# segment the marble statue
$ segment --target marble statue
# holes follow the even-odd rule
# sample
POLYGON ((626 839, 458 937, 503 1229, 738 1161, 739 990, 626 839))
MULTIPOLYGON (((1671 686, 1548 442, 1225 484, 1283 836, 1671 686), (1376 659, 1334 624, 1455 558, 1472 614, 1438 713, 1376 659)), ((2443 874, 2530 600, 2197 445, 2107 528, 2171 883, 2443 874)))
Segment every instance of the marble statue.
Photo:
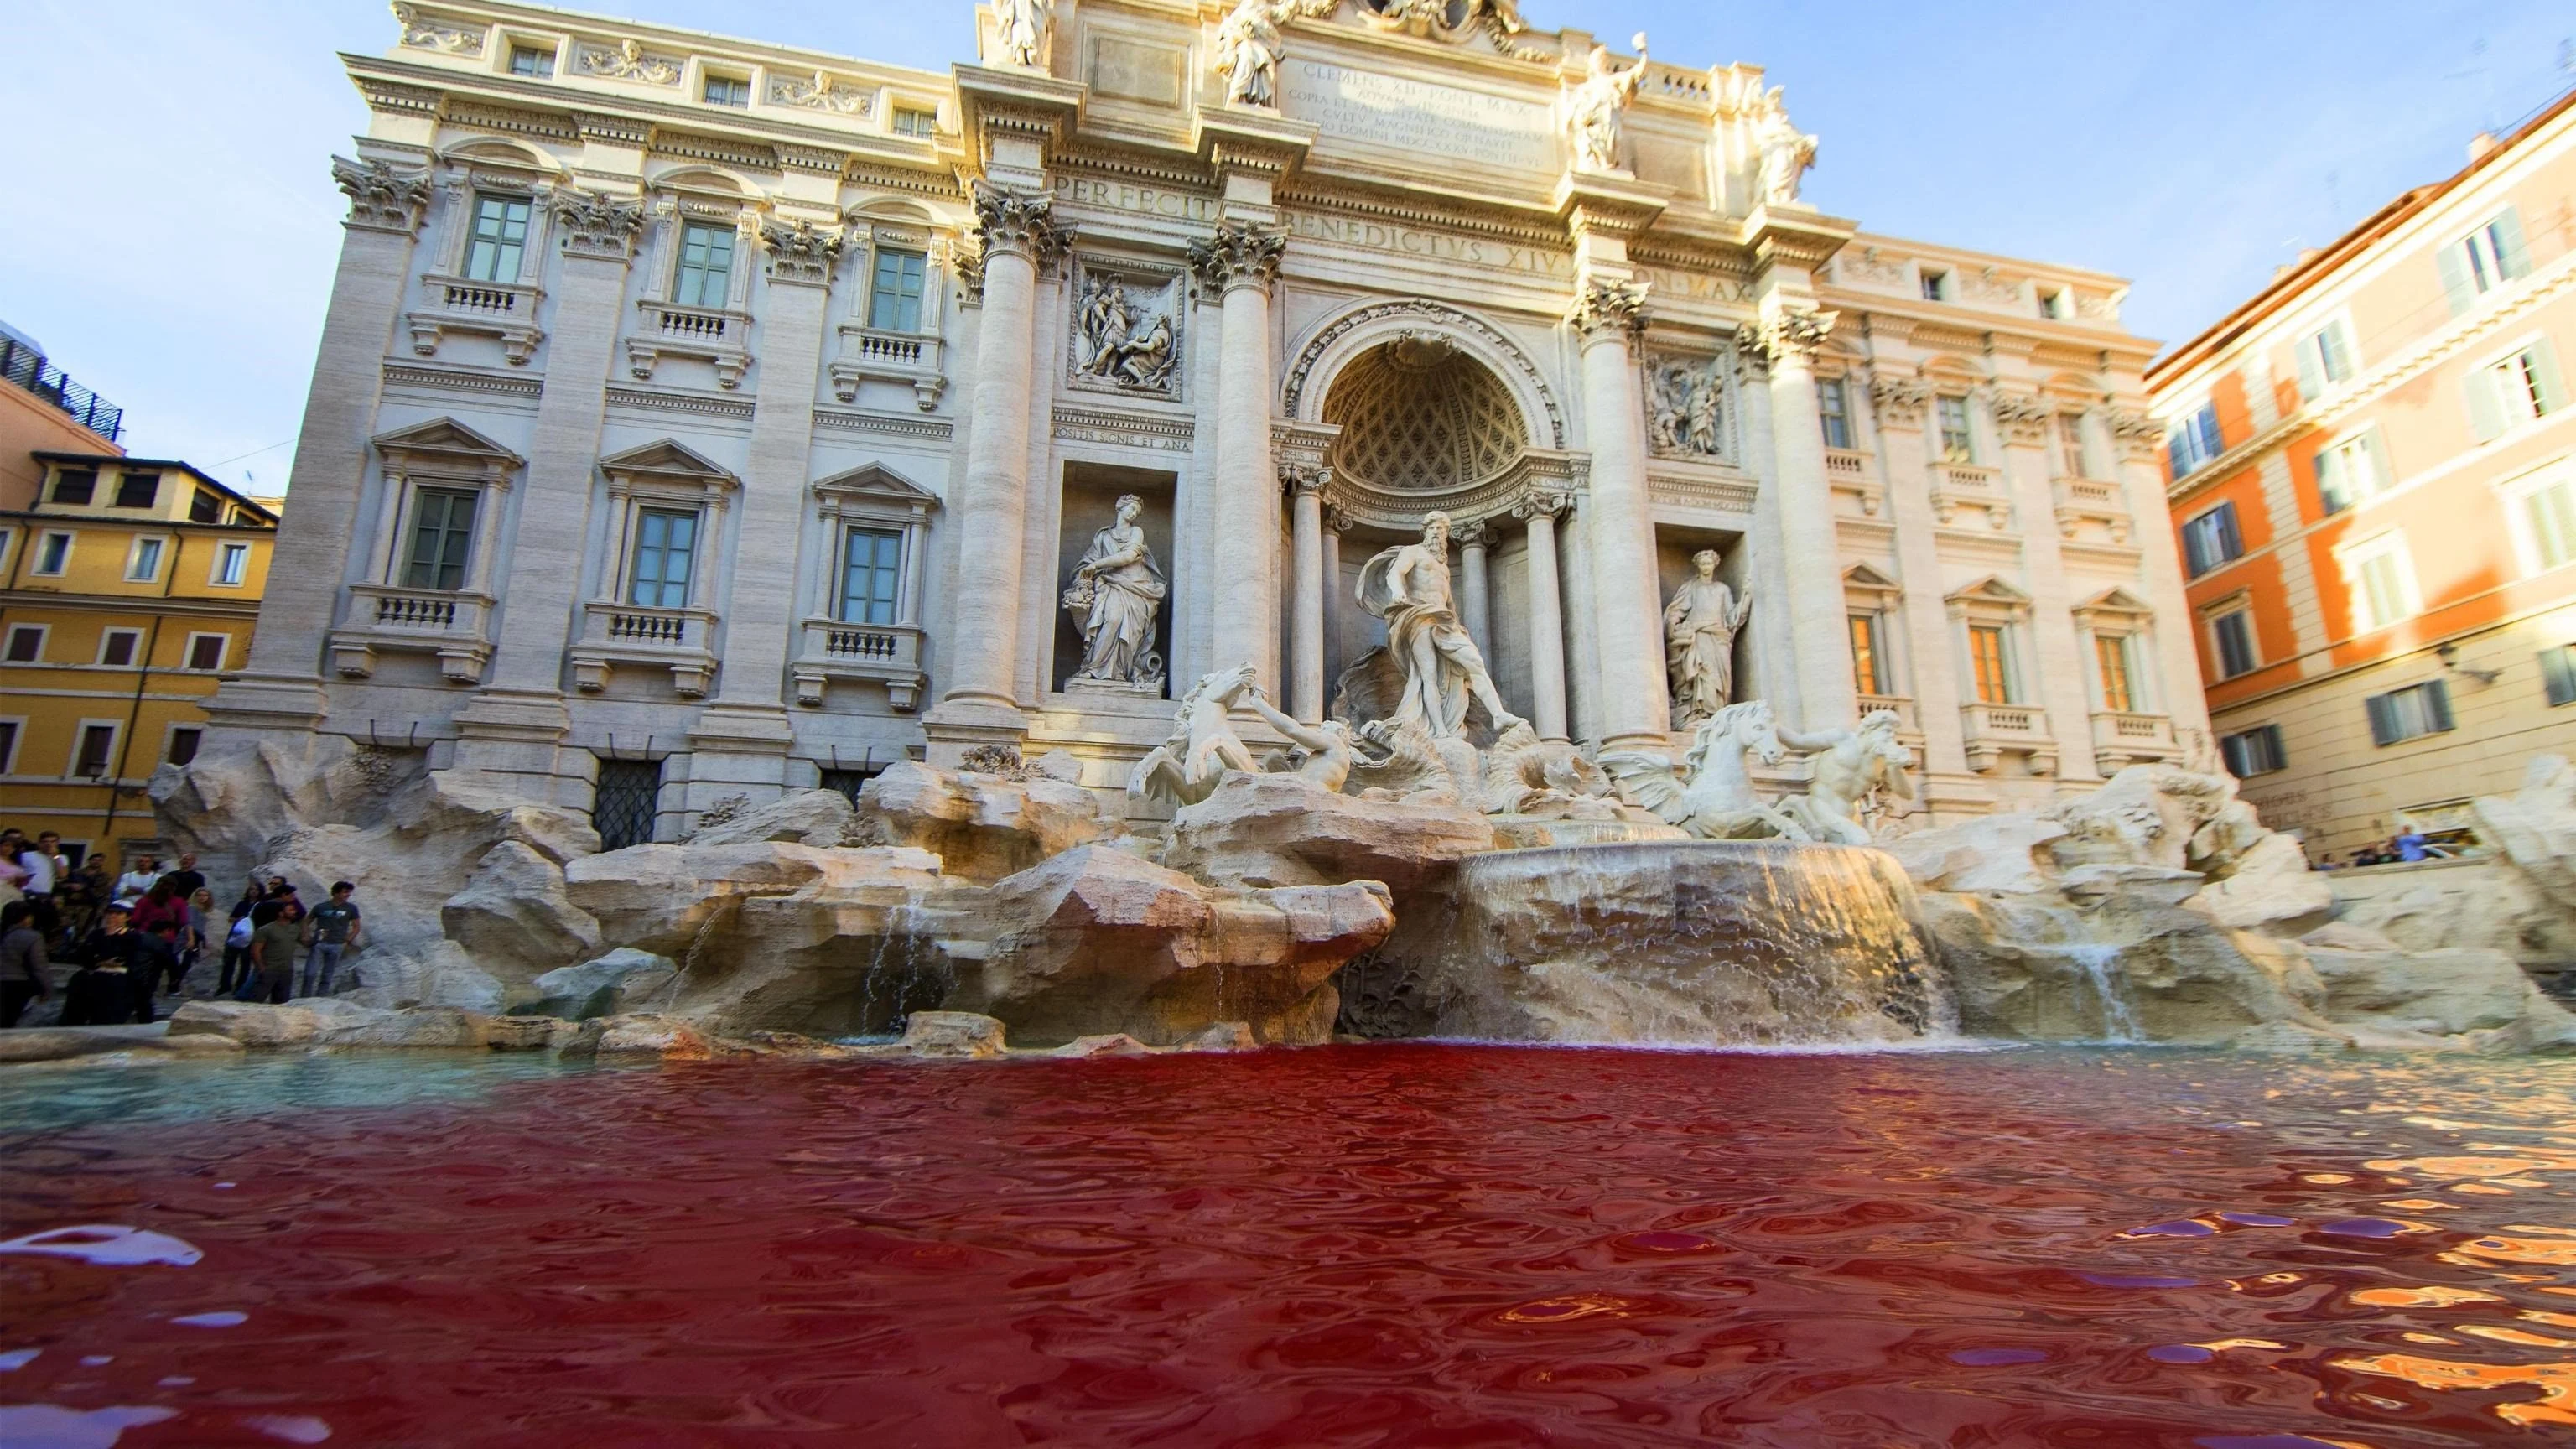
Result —
POLYGON ((1348 725, 1336 720, 1309 726, 1278 710, 1256 689, 1245 696, 1242 702, 1295 746, 1302 757, 1284 771, 1277 769, 1278 760, 1274 756, 1272 773, 1289 773, 1327 793, 1340 793, 1348 780, 1355 761, 1355 738, 1348 725))
POLYGON ((1149 751, 1132 770, 1126 787, 1131 795, 1174 809, 1205 801, 1229 771, 1260 772, 1260 765, 1234 730, 1229 711, 1259 693, 1253 665, 1246 663, 1205 676, 1183 696, 1172 731, 1164 743, 1149 751))
POLYGON ((1693 575, 1676 589, 1664 612, 1668 668, 1674 721, 1685 727, 1712 716, 1730 703, 1732 692, 1732 658, 1734 642, 1750 613, 1750 589, 1739 597, 1715 575, 1721 556, 1714 550, 1702 550, 1692 555, 1693 575))
POLYGON ((1168 588, 1138 521, 1143 507, 1140 497, 1125 494, 1116 501, 1113 522, 1099 529, 1074 571, 1061 603, 1074 614, 1084 640, 1084 661, 1072 680, 1121 687, 1143 693, 1159 692, 1163 682, 1163 662, 1154 647, 1155 623, 1168 588))
POLYGON ((1761 187, 1766 205, 1798 204, 1803 173, 1815 163, 1819 137, 1799 132, 1786 113, 1783 87, 1773 87, 1764 98, 1754 137, 1760 160, 1761 187))
POLYGON ((1762 804, 1745 761, 1748 752, 1769 768, 1784 762, 1788 753, 1767 700, 1725 706, 1699 725, 1678 774, 1667 756, 1642 752, 1617 752, 1603 755, 1600 764, 1618 783, 1624 797, 1697 837, 1707 839, 1783 838, 1806 841, 1810 834, 1782 810, 1762 804))
POLYGON ((1648 433, 1654 451, 1670 455, 1721 457, 1726 453, 1724 379, 1717 363, 1671 361, 1656 365, 1650 373, 1648 433))
POLYGON ((1909 774, 1913 754, 1895 735, 1901 720, 1893 711, 1876 710, 1863 715, 1855 729, 1801 733, 1779 730, 1779 739, 1790 748, 1814 757, 1809 792, 1782 800, 1781 808, 1811 839, 1834 844, 1868 845, 1873 835, 1861 818, 1873 797, 1882 790, 1900 801, 1915 798, 1909 774))
POLYGON ((1179 357, 1169 311, 1147 313, 1130 297, 1122 281, 1112 278, 1087 283, 1077 314, 1079 372, 1138 390, 1168 392, 1179 357))
POLYGON ((1387 623, 1387 650, 1405 679, 1400 703, 1382 722, 1392 729, 1420 723, 1434 739, 1463 736, 1471 700, 1483 705, 1497 732, 1522 721, 1503 705, 1478 648, 1455 614, 1447 554, 1450 526, 1447 515, 1436 510, 1425 517, 1421 542, 1384 549, 1363 567, 1357 592, 1362 609, 1387 623))
POLYGON ((1227 104, 1276 109, 1277 104, 1276 71, 1285 51, 1279 26, 1299 9, 1297 0, 1241 0, 1219 25, 1215 53, 1215 70, 1224 80, 1227 104))
POLYGON ((1576 170, 1610 172, 1622 171, 1619 155, 1624 110, 1637 92, 1647 66, 1647 37, 1641 32, 1631 38, 1639 55, 1638 64, 1624 71, 1616 69, 1606 47, 1597 46, 1591 51, 1586 78, 1570 89, 1567 99, 1567 126, 1576 170))
POLYGON ((1052 0, 992 0, 997 44, 1002 62, 1016 67, 1039 68, 1044 65, 1044 55, 1051 18, 1052 0))

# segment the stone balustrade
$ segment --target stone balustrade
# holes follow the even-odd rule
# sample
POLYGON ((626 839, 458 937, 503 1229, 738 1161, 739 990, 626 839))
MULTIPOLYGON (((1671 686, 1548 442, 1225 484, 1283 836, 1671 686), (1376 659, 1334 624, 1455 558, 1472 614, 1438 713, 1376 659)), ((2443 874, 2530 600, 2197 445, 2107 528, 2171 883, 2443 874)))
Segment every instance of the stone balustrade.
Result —
POLYGON ((660 359, 665 356, 695 357, 712 363, 720 386, 729 390, 738 387, 749 365, 750 315, 742 311, 646 300, 638 303, 639 319, 635 331, 625 340, 631 373, 639 380, 650 380, 660 359))
POLYGON ((1935 519, 1943 526, 1953 525, 1961 508, 1979 510, 1989 528, 2002 532, 2013 525, 2013 510, 2009 496, 2002 485, 2000 469, 1961 462, 1943 461, 1931 465, 1931 498, 1935 519))
POLYGON ((2092 739, 2099 767, 2106 775, 2127 764, 2179 761, 2182 752, 2168 715, 2117 711, 2095 711, 2091 716, 2092 739))
POLYGON ((489 335, 500 340, 506 360, 514 366, 527 364, 544 334, 535 321, 544 293, 537 286, 434 276, 423 278, 424 306, 407 314, 405 320, 415 354, 434 356, 448 333, 489 335))
POLYGON ((701 608, 667 608, 594 601, 584 606, 584 631, 569 652, 577 688, 589 694, 604 690, 618 664, 668 668, 675 692, 683 698, 701 698, 711 686, 717 664, 711 641, 717 617, 713 610, 701 608))
POLYGON ((2077 537, 2086 523, 2096 523, 2103 527, 2114 543, 2127 544, 2132 528, 2131 516, 2116 484, 2098 480, 2071 477, 2058 479, 2056 486, 2056 514, 2061 536, 2070 539, 2077 537))
POLYGON ((440 659, 442 676, 450 683, 477 684, 492 650, 490 628, 493 599, 487 593, 363 585, 352 586, 348 617, 331 633, 330 646, 334 670, 344 678, 365 679, 374 675, 379 651, 429 652, 440 659))
POLYGON ((2054 776, 2059 751, 2050 731, 2046 709, 2037 705, 1978 702, 1961 705, 1963 741, 1970 769, 1981 774, 1993 771, 2007 755, 2027 758, 2032 775, 2054 776))
POLYGON ((839 325, 840 349, 828 366, 835 393, 843 403, 855 402, 861 381, 878 380, 911 385, 915 390, 917 406, 924 412, 933 411, 945 389, 944 340, 937 335, 878 329, 847 321, 839 325))
POLYGON ((862 624, 811 617, 803 623, 801 650, 791 666, 799 705, 819 708, 832 680, 881 682, 886 688, 892 708, 906 713, 915 709, 927 679, 921 666, 923 630, 915 624, 862 624))

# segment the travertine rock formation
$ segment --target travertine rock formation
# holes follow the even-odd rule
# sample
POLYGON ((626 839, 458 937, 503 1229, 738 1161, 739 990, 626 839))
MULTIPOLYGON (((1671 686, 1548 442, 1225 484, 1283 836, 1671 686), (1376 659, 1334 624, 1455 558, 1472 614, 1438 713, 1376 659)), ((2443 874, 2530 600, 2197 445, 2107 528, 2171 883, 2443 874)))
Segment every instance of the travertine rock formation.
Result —
POLYGON ((1291 774, 1230 773, 1203 802, 1180 809, 1173 821, 1164 863, 1208 880, 1252 886, 1313 885, 1359 880, 1376 881, 1401 894, 1444 879, 1459 860, 1498 848, 1494 824, 1482 812, 1454 803, 1366 798, 1328 793, 1291 774))
POLYGON ((868 782, 860 794, 863 839, 870 843, 917 847, 941 858, 943 872, 953 878, 989 882, 1035 865, 1049 856, 1112 836, 1116 825, 1103 817, 1097 799, 1081 786, 1040 774, 1024 779, 969 772, 950 773, 916 762, 898 762, 868 782))

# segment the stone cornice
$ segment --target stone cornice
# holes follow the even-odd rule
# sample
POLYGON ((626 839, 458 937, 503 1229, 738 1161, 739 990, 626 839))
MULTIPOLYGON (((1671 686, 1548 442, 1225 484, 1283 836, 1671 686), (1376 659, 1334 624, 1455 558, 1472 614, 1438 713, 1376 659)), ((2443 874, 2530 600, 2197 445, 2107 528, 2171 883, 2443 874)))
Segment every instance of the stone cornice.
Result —
POLYGON ((1822 267, 1857 231, 1857 223, 1800 211, 1755 210, 1742 224, 1742 244, 1749 250, 1760 268, 1780 267, 1791 270, 1812 272, 1822 267))
POLYGON ((1668 187, 1603 174, 1567 172, 1558 182, 1553 197, 1553 210, 1570 233, 1626 237, 1645 231, 1668 209, 1673 194, 1668 187))

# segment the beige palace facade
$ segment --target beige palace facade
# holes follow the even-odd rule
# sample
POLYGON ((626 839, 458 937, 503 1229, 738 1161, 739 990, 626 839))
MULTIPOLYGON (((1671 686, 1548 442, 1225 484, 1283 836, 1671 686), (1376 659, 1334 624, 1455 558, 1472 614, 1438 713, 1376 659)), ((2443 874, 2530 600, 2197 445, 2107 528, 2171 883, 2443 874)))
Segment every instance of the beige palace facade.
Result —
POLYGON ((2409 823, 2436 834, 2465 828, 2470 797, 2513 790, 2532 754, 2576 751, 2576 426, 2563 359, 2576 347, 2576 92, 2502 139, 2480 137, 2461 172, 2403 195, 2149 370, 2158 415, 2169 425, 2169 503, 2188 572, 2193 626, 2222 753, 2269 824, 2303 833, 2314 856, 2384 840, 2409 823))
POLYGON ((523 4, 404 5, 385 54, 343 59, 373 118, 335 172, 351 206, 274 573, 250 666, 220 691, 211 750, 303 739, 422 754, 535 799, 597 810, 612 842, 675 834, 718 801, 856 780, 889 761, 1002 745, 1081 758, 1087 783, 1115 792, 1200 675, 1248 661, 1280 707, 1311 721, 1383 628, 1354 599, 1363 563, 1447 514, 1461 612, 1510 706, 1549 736, 1622 746, 1674 743, 1662 611, 1703 550, 1753 606, 1735 651, 1736 692, 1809 729, 1892 708, 1921 755, 1934 817, 2047 799, 2128 763, 2210 751, 2143 372, 2154 346, 2122 330, 2119 278, 1870 234, 1802 198, 1813 149, 1758 68, 1682 69, 1531 27, 1503 0, 1009 0, 979 11, 980 60, 938 74, 523 4), (1132 517, 1168 589, 1117 679, 1085 678, 1085 639, 1064 601, 1076 566, 1118 516, 1132 517))

